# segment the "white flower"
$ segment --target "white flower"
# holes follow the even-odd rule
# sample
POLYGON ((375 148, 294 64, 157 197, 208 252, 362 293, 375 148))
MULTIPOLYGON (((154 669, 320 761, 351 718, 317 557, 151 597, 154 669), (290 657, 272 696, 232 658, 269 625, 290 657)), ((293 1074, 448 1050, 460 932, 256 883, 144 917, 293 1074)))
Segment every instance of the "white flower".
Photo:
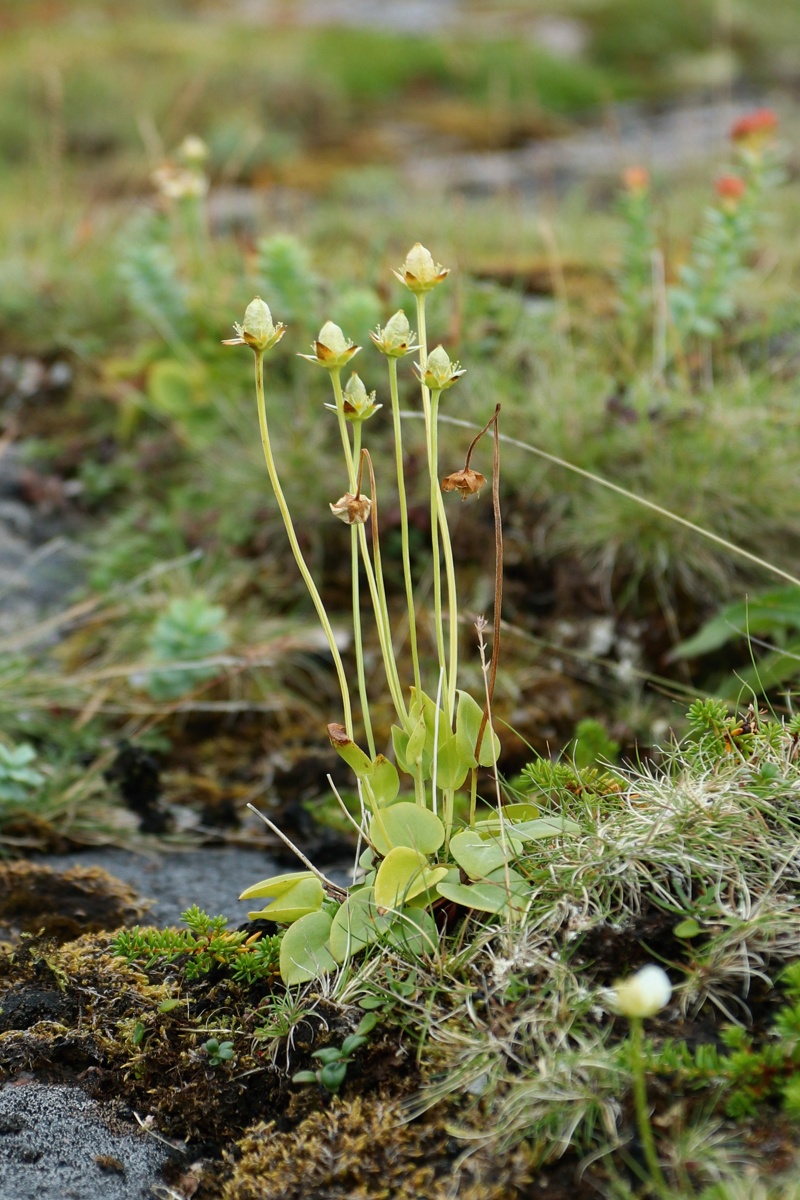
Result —
POLYGON ((655 964, 648 964, 626 980, 618 982, 611 992, 610 1002, 615 1011, 624 1016, 631 1018, 640 1018, 651 1017, 667 1005, 672 995, 672 985, 665 971, 655 964))
POLYGON ((439 263, 435 263, 429 250, 417 242, 407 254, 404 264, 400 269, 393 272, 397 278, 407 286, 413 293, 424 293, 430 291, 445 279, 450 270, 439 263))

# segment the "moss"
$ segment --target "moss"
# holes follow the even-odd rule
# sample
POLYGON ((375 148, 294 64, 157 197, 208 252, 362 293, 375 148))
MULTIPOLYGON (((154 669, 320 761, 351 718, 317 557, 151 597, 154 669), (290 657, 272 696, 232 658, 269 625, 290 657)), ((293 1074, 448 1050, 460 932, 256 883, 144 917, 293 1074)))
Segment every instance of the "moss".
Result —
MULTIPOLYGON (((305 1200, 311 1194, 319 1200, 443 1200, 453 1194, 454 1161, 459 1149, 439 1122, 427 1118, 404 1124, 402 1104, 384 1095, 373 1099, 360 1097, 348 1102, 335 1101, 329 1109, 312 1114, 293 1132, 278 1134, 273 1123, 256 1125, 237 1145, 231 1178, 222 1187, 222 1200, 305 1200)), ((467 1159, 460 1173, 457 1195, 464 1200, 517 1200, 531 1179, 525 1151, 517 1151, 500 1165, 477 1153, 467 1159)))
POLYGON ((66 942, 87 933, 114 929, 137 922, 146 909, 133 890, 100 868, 77 867, 61 872, 28 861, 0 865, 0 931, 13 939, 21 933, 40 933, 59 942, 66 942))

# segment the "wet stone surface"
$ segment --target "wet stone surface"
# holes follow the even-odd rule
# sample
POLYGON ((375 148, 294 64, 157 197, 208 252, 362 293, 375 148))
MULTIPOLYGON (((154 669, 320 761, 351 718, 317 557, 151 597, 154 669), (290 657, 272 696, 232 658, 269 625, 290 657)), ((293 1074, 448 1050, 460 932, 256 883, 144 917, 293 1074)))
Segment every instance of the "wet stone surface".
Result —
POLYGON ((137 1200, 154 1195, 153 1188, 170 1153, 165 1145, 141 1130, 132 1113, 119 1104, 94 1102, 78 1088, 19 1080, 0 1088, 0 1200, 137 1200))

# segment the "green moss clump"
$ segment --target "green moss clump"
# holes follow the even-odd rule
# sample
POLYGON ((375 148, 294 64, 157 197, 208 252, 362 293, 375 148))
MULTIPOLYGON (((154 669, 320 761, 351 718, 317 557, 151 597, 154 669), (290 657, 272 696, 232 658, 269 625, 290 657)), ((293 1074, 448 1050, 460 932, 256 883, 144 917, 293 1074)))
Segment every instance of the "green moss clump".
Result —
MULTIPOLYGON (((337 1102, 328 1109, 311 1114, 291 1133, 277 1133, 274 1123, 256 1125, 238 1142, 232 1175, 222 1188, 222 1200, 305 1200, 309 1195, 330 1200, 444 1200, 453 1194, 454 1160, 460 1148, 454 1144, 443 1125, 440 1112, 435 1123, 426 1118, 406 1123, 402 1103, 382 1097, 357 1098, 350 1102, 337 1102)), ((525 1150, 517 1150, 503 1160, 502 1170, 479 1151, 469 1157, 461 1169, 457 1192, 461 1200, 516 1200, 524 1194, 532 1176, 525 1150)))

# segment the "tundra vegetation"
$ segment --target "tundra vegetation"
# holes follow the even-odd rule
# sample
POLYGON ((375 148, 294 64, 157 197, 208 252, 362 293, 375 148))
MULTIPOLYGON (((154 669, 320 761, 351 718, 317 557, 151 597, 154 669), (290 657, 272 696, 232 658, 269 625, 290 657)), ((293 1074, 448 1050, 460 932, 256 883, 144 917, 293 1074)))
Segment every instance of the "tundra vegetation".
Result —
POLYGON ((721 35, 713 4, 632 4, 570 5, 587 41, 580 63, 556 58, 537 44, 472 31, 445 38, 284 26, 264 45, 235 21, 188 20, 191 4, 159 17, 155 62, 148 4, 122 18, 104 4, 60 25, 45 62, 35 15, 11 3, 0 57, 10 73, 0 119, 9 183, 0 206, 0 401, 12 490, 45 542, 81 544, 73 591, 56 611, 11 626, 0 644, 0 847, 10 860, 0 876, 5 994, 0 1004, 0 1066, 6 1079, 26 1070, 120 1096, 176 1148, 164 1194, 204 1200, 307 1196, 632 1197, 789 1200, 799 1189, 796 1124, 800 1101, 800 723, 792 693, 798 673, 797 212, 791 107, 742 110, 717 157, 669 178, 639 161, 542 199, 427 194, 389 150, 404 118, 419 144, 510 151, 532 138, 570 132, 580 114, 611 99, 675 101, 698 69, 733 62, 755 88, 793 27, 781 5, 740 6, 721 35), (229 837, 283 854, 281 872, 230 881, 247 905, 239 929, 196 899, 177 928, 145 925, 135 896, 96 872, 54 873, 24 856, 89 843, 178 850, 229 837), (147 111, 111 101, 140 77, 152 85, 147 111))

